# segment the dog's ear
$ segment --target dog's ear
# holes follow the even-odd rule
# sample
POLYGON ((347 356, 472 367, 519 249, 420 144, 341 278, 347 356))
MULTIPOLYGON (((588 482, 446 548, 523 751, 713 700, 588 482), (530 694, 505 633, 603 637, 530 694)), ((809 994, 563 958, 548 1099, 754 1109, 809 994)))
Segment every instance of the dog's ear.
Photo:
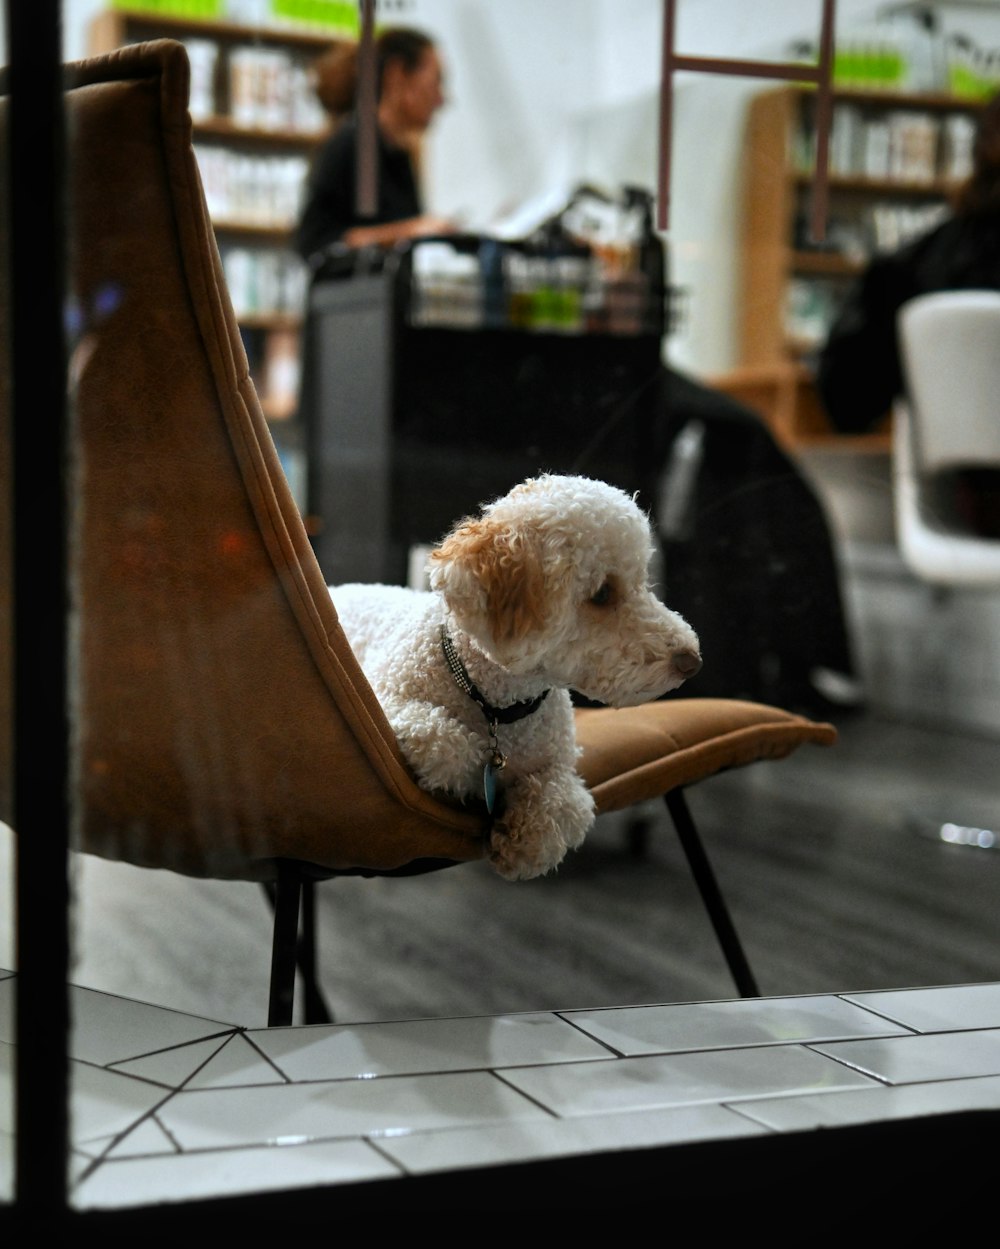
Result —
POLYGON ((484 627, 492 640, 501 645, 519 642, 544 624, 546 601, 543 568, 538 538, 532 531, 485 519, 466 521, 452 531, 430 555, 430 578, 432 588, 439 590, 461 625, 474 635, 481 635, 484 627))

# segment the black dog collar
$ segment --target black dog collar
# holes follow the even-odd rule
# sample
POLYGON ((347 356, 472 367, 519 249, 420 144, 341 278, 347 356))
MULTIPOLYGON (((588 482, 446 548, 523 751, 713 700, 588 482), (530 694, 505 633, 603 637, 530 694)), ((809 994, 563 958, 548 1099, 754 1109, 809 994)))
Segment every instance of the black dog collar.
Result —
POLYGON ((498 708, 489 703, 471 680, 455 649, 454 644, 447 631, 446 626, 442 624, 440 630, 442 648, 447 664, 456 682, 462 690, 480 706, 492 728, 499 724, 510 724, 525 718, 538 710, 551 690, 547 690, 532 699, 516 702, 505 707, 498 708))

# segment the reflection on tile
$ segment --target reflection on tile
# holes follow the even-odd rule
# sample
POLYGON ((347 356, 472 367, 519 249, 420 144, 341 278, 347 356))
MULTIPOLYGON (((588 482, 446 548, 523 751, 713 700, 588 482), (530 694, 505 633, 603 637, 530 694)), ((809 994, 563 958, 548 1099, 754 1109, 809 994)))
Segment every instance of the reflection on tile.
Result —
POLYGON ((223 1033, 234 1026, 203 1019, 165 1008, 140 1003, 87 989, 72 987, 70 991, 70 1006, 72 1022, 70 1053, 71 1057, 103 1065, 145 1055, 187 1042, 223 1033))
POLYGON ((184 1150, 222 1147, 227 1145, 293 1141, 449 1127, 522 1118, 545 1117, 545 1112, 486 1072, 393 1078, 176 1093, 158 1114, 160 1120, 184 1150))
POLYGON ((980 1109, 1000 1109, 1000 1077, 988 1077, 933 1084, 919 1084, 895 1087, 880 1085, 865 1091, 851 1091, 811 1096, 757 1100, 740 1104, 740 1112, 757 1122, 777 1131, 794 1131, 980 1109))
POLYGON ((969 1029, 1000 1027, 1000 984, 975 984, 932 988, 885 991, 845 995, 845 1000, 855 1002, 920 1032, 965 1028, 969 1029))
POLYGON ((70 1067, 70 1098, 71 1138, 74 1143, 84 1143, 99 1137, 116 1135, 128 1129, 166 1096, 163 1088, 134 1078, 78 1062, 71 1062, 70 1067))
POLYGON ((467 1166, 487 1166, 540 1158, 671 1144, 680 1142, 761 1134, 765 1130, 723 1107, 712 1104, 620 1114, 605 1114, 583 1119, 537 1120, 491 1127, 489 1132, 459 1129, 445 1132, 419 1133, 380 1140, 380 1147, 404 1166, 409 1173, 418 1174, 467 1166))
POLYGON ((178 1046, 139 1058, 114 1064, 112 1069, 156 1082, 173 1089, 180 1088, 228 1042, 226 1037, 215 1037, 208 1040, 178 1046))
POLYGON ((717 1102, 784 1092, 817 1092, 827 1089, 865 1085, 867 1079, 801 1047, 791 1045, 772 1048, 744 1049, 620 1059, 610 1063, 527 1069, 505 1072, 504 1079, 559 1115, 569 1116, 713 1101, 717 1102))
POLYGON ((285 1146, 280 1148, 244 1149, 156 1158, 126 1159, 104 1163, 70 1195, 73 1208, 119 1207, 314 1186, 327 1183, 360 1181, 400 1175, 398 1169, 364 1141, 336 1141, 285 1146))
POLYGON ((563 1017, 623 1055, 631 1055, 729 1047, 906 1033, 906 1029, 883 1021, 860 1008, 832 996, 733 1000, 716 1002, 565 1012, 563 1017))
POLYGON ((292 1080, 331 1079, 453 1071, 612 1058, 607 1049, 550 1013, 528 1013, 507 1016, 420 1020, 401 1022, 262 1030, 247 1035, 292 1080))
MULTIPOLYGON (((127 1206, 339 1183, 714 1139, 746 1137, 977 1109, 1000 1112, 1000 986, 958 986, 953 988, 763 999, 354 1025, 305 1026, 252 1031, 83 989, 73 989, 74 1048, 91 1061, 71 1061, 69 1174, 76 1208, 127 1206)), ((1 1038, 11 1030, 14 978, 0 979, 0 1202, 12 1199, 14 1047, 1 1038)))
POLYGON ((920 1035, 873 1040, 844 1042, 815 1046, 816 1050, 891 1084, 903 1084, 917 1081, 942 1080, 1000 1074, 1000 1029, 982 1031, 920 1035))
POLYGON ((107 1152, 107 1157, 114 1158, 164 1154, 173 1154, 178 1152, 177 1147, 153 1116, 141 1121, 135 1128, 113 1144, 107 1152))

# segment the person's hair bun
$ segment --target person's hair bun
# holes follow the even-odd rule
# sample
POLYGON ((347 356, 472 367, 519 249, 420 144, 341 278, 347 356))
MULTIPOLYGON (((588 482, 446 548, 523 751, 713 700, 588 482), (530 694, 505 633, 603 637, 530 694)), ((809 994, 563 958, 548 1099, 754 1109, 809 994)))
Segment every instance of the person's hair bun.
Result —
POLYGON ((358 68, 358 47, 356 43, 344 40, 333 44, 330 49, 321 55, 311 68, 316 95, 324 109, 333 116, 339 116, 350 111, 354 106, 357 88, 358 68))

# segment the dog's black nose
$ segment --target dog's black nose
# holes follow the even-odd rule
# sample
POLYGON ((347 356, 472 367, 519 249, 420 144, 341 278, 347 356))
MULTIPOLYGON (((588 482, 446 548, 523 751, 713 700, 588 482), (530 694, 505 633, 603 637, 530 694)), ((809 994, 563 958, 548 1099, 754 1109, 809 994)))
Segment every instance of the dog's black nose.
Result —
POLYGON ((698 673, 702 666, 702 659, 698 653, 690 650, 680 650, 674 654, 673 659, 674 666, 685 679, 692 677, 698 673))

